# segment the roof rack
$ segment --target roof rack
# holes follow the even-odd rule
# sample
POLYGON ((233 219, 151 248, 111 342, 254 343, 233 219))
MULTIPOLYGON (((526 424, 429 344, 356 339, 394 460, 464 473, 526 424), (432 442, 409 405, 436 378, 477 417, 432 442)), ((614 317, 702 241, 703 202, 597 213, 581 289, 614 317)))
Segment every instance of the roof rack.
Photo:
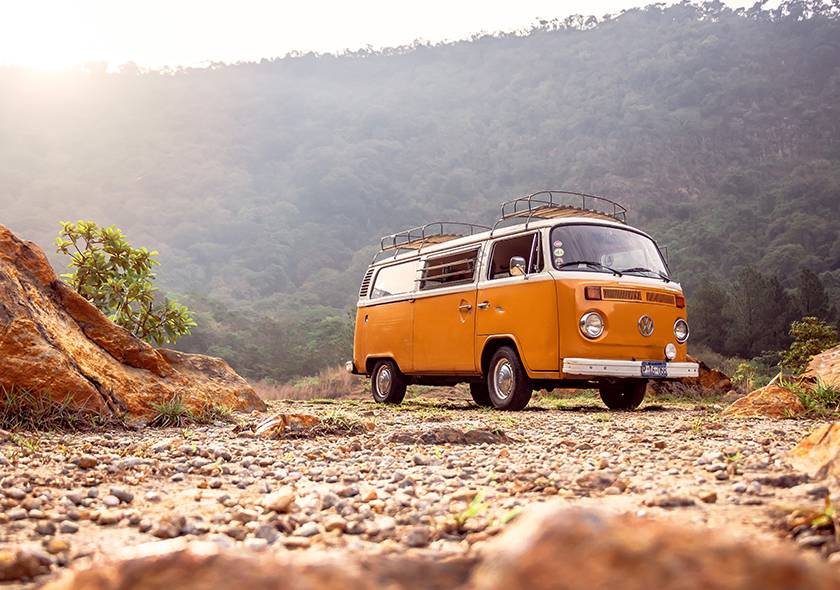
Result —
POLYGON ((427 245, 438 244, 454 239, 474 234, 478 232, 491 230, 489 226, 462 222, 455 222, 437 221, 385 236, 380 239, 380 250, 374 257, 374 263, 383 252, 394 251, 395 258, 401 250, 418 250, 427 245))
POLYGON ((525 218, 526 229, 532 218, 587 217, 605 219, 611 219, 625 224, 627 209, 621 205, 607 198, 583 193, 555 190, 545 190, 505 202, 501 206, 501 217, 493 224, 492 232, 502 223, 513 218, 521 219, 525 218))

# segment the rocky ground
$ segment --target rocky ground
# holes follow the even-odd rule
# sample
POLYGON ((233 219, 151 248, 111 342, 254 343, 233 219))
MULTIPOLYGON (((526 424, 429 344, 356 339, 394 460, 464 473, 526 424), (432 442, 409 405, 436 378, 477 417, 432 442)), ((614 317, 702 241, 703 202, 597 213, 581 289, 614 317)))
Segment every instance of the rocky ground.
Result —
MULTIPOLYGON (((784 454, 817 425, 811 420, 722 419, 716 405, 650 401, 637 412, 608 413, 596 399, 537 399, 526 411, 510 414, 476 408, 462 391, 449 391, 426 397, 411 396, 401 407, 381 407, 365 400, 270 402, 270 412, 316 415, 325 421, 319 435, 289 429, 278 439, 254 435, 254 426, 267 414, 235 415, 233 423, 75 433, 0 434, 0 551, 30 546, 30 569, 44 575, 5 583, 10 587, 29 587, 52 577, 63 567, 121 547, 183 535, 258 552, 325 550, 366 554, 470 555, 506 526, 522 507, 556 498, 571 505, 656 516, 681 524, 719 527, 755 540, 783 538, 788 533, 779 526, 780 509, 822 506, 828 490, 819 482, 810 481, 788 465, 784 454)), ((831 562, 840 561, 840 545, 806 531, 790 542, 793 549, 822 554, 831 562)))

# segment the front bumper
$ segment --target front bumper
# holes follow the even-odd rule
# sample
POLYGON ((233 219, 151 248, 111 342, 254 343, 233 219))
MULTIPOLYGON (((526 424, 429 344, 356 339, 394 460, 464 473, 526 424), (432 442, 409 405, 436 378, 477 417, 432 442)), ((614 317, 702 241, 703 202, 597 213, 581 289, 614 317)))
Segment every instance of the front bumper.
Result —
MULTIPOLYGON (((641 371, 642 361, 617 360, 605 359, 568 358, 563 360, 563 373, 567 376, 578 376, 616 378, 641 378, 641 371)), ((691 362, 667 362, 667 379, 699 377, 699 364, 691 362)))

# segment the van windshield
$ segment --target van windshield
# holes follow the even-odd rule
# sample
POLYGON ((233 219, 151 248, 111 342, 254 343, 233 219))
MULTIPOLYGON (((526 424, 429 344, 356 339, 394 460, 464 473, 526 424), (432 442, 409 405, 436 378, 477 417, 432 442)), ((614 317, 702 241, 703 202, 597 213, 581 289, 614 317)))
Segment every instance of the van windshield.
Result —
POLYGON ((656 245, 651 239, 632 230, 609 226, 592 224, 579 224, 554 227, 551 233, 551 256, 555 268, 559 270, 606 272, 616 271, 622 273, 667 277, 668 270, 656 245))

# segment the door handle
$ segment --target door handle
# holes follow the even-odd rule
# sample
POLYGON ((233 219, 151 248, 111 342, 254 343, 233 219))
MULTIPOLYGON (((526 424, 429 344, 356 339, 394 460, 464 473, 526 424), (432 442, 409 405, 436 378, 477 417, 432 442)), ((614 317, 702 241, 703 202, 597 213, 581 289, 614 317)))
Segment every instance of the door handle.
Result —
POLYGON ((472 309, 472 305, 468 303, 464 303, 460 305, 459 305, 458 309, 461 311, 469 311, 472 309))
POLYGON ((478 304, 477 303, 477 308, 481 310, 485 310, 489 308, 489 304, 490 305, 488 301, 485 301, 478 304))

